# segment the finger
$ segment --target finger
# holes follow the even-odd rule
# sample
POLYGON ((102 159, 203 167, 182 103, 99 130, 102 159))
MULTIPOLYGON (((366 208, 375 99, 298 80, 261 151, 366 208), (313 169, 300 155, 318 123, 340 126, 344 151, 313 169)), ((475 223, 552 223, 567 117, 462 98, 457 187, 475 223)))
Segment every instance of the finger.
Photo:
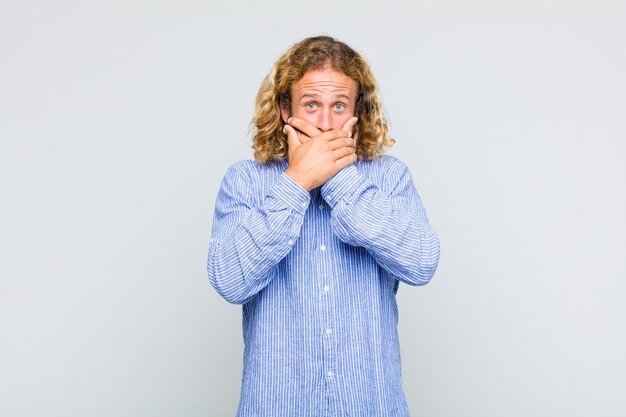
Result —
POLYGON ((341 137, 336 139, 329 141, 329 146, 331 150, 340 149, 338 148, 345 147, 350 147, 354 149, 355 147, 355 141, 353 138, 349 137, 341 137))
POLYGON ((287 134, 288 149, 291 150, 296 148, 300 146, 301 144, 300 140, 299 140, 297 132, 293 127, 289 125, 285 125, 283 129, 283 133, 287 134))
POLYGON ((308 136, 302 132, 298 130, 296 130, 296 132, 298 136, 299 141, 303 144, 306 143, 311 140, 311 137, 308 136))
POLYGON ((315 140, 326 141, 331 141, 340 138, 346 138, 350 137, 350 133, 344 130, 331 130, 322 133, 315 137, 317 139, 315 140))
POLYGON ((350 155, 355 154, 355 150, 353 147, 349 147, 345 146, 335 150, 332 153, 335 160, 338 160, 345 157, 350 155))
POLYGON ((288 123, 295 128, 299 130, 308 136, 313 137, 318 135, 322 132, 310 123, 303 119, 301 119, 296 117, 292 117, 288 119, 288 123))
POLYGON ((358 158, 356 154, 352 153, 339 159, 335 161, 335 165, 338 170, 340 170, 355 163, 356 162, 358 158))
POLYGON ((354 126, 358 120, 358 118, 356 117, 350 117, 352 118, 348 119, 342 128, 342 130, 349 132, 351 136, 351 134, 354 126))

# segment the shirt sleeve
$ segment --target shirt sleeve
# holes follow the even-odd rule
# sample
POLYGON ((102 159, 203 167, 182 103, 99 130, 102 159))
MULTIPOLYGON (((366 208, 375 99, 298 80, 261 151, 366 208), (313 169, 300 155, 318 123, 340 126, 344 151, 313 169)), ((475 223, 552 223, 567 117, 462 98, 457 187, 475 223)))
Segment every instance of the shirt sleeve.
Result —
POLYGON ((324 185, 321 190, 322 195, 332 209, 331 220, 333 231, 337 237, 345 243, 366 248, 380 266, 395 276, 401 281, 411 285, 423 285, 429 282, 434 274, 438 263, 440 250, 439 241, 428 221, 419 196, 413 184, 408 168, 396 158, 387 157, 391 163, 386 168, 379 185, 361 174, 353 164, 341 170, 324 185))
POLYGON ((267 286, 271 279, 270 270, 289 253, 295 241, 299 236, 305 213, 310 201, 310 194, 283 173, 279 175, 264 199, 259 203, 254 202, 251 178, 242 167, 236 164, 228 170, 223 180, 216 200, 212 234, 207 264, 209 281, 219 294, 229 302, 239 304, 245 303, 267 286))

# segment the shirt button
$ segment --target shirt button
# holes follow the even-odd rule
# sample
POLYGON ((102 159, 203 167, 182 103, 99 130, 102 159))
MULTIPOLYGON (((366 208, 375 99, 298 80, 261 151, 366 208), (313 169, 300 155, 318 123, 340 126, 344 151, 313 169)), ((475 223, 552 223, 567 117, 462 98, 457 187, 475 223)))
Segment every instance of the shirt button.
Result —
POLYGON ((319 207, 320 210, 323 210, 324 209, 324 205, 322 204, 320 204, 319 207))
POLYGON ((326 247, 323 243, 320 247, 321 250, 324 251, 325 251, 326 247))
POLYGON ((327 292, 329 291, 329 286, 327 285, 326 284, 323 288, 324 291, 327 292))
POLYGON ((333 372, 332 370, 328 370, 327 373, 328 376, 331 377, 335 374, 333 372))
POLYGON ((289 239, 291 240, 288 240, 288 244, 291 245, 293 244, 293 240, 289 239))
POLYGON ((304 203, 301 203, 302 208, 306 208, 308 207, 308 203, 302 202, 304 203))
POLYGON ((332 333, 332 330, 329 328, 326 329, 326 334, 329 335, 333 334, 332 333))
POLYGON ((330 194, 329 193, 326 197, 327 200, 331 200, 332 199, 332 195, 330 194))

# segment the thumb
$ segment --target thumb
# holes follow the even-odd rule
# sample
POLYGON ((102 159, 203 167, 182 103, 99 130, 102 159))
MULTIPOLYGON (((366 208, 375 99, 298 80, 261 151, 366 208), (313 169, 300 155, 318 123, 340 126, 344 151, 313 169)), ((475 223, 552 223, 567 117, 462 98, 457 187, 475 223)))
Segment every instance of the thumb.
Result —
POLYGON ((299 139, 298 138, 297 131, 291 126, 287 124, 287 125, 284 126, 283 131, 287 136, 288 147, 290 151, 291 150, 295 149, 301 145, 301 143, 299 139))
POLYGON ((358 120, 358 118, 356 117, 350 117, 352 118, 348 119, 342 128, 342 130, 347 131, 352 137, 352 131, 353 127, 356 123, 358 120))

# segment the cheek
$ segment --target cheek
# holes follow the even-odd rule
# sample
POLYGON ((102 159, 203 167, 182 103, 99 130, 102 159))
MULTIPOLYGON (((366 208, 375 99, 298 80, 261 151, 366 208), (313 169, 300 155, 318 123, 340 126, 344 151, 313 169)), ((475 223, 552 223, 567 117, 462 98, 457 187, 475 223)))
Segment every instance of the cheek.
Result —
POLYGON ((309 112, 302 108, 298 108, 290 115, 306 121, 314 126, 321 128, 321 126, 326 126, 330 121, 331 128, 337 130, 341 129, 349 119, 353 116, 353 112, 341 114, 334 113, 331 111, 323 112, 325 111, 309 112), (330 118, 330 120, 325 120, 326 116, 330 118))
POLYGON ((301 108, 296 108, 291 115, 291 116, 296 117, 300 119, 302 119, 312 124, 317 120, 317 116, 316 113, 307 112, 301 108))
POLYGON ((351 113, 349 114, 336 115, 333 119, 333 125, 334 129, 341 129, 350 118, 354 116, 351 113))

